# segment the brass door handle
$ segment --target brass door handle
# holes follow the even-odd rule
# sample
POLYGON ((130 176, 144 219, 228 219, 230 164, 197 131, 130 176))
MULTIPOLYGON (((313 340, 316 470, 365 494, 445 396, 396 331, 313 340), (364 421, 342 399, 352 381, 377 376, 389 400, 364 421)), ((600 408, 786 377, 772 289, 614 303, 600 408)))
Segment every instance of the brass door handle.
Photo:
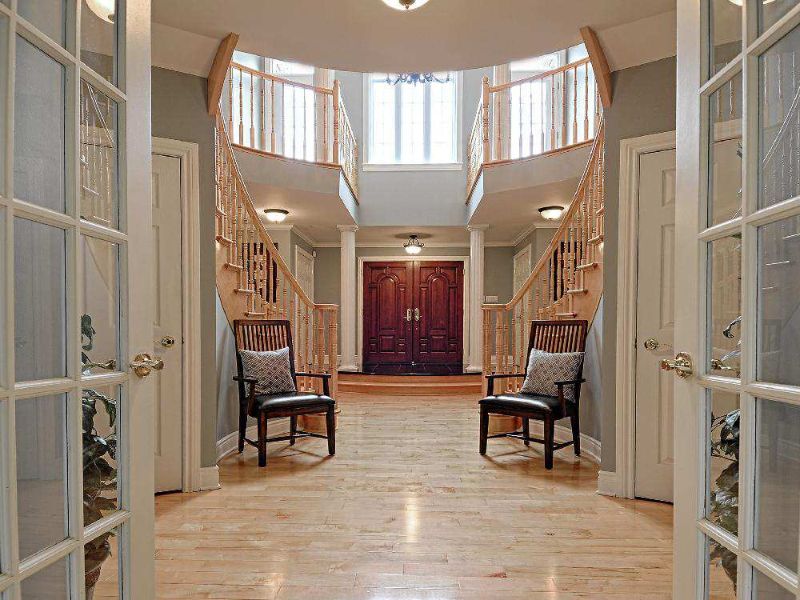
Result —
POLYGON ((693 374, 693 365, 691 357, 688 353, 682 352, 677 354, 674 360, 668 359, 663 359, 660 363, 661 369, 667 371, 675 371, 678 376, 682 378, 686 378, 693 374))
POLYGON ((412 310, 411 308, 407 308, 406 313, 406 320, 409 322, 413 321, 412 320, 412 310))
POLYGON ((176 341, 174 337, 168 335, 161 338, 160 343, 163 347, 167 348, 171 348, 175 345, 176 341))
POLYGON ((148 353, 142 353, 137 355, 136 355, 130 365, 136 375, 143 378, 149 376, 152 370, 161 371, 164 367, 164 362, 159 358, 152 358, 148 353))
POLYGON ((735 372, 738 378, 739 373, 739 369, 728 365, 724 363, 722 359, 712 358, 711 361, 711 370, 728 371, 735 372))
POLYGON ((414 320, 418 322, 419 322, 421 317, 419 308, 415 308, 414 311, 414 320))

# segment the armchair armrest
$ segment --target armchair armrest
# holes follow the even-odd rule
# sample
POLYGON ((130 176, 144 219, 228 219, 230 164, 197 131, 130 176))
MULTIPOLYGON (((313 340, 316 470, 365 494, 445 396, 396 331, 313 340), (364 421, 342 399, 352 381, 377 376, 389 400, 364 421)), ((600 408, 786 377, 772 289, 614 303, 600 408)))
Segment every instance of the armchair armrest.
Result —
POLYGON ((576 380, 559 381, 555 382, 556 387, 557 385, 558 397, 562 410, 566 410, 566 399, 564 396, 564 387, 568 385, 575 386, 576 391, 575 396, 573 402, 577 402, 579 391, 579 386, 587 380, 583 378, 576 380))
POLYGON ((487 382, 487 395, 491 396, 494 395, 494 379, 524 378, 527 375, 524 373, 518 373, 512 374, 506 373, 504 374, 492 374, 486 375, 487 382))
POLYGON ((321 379, 323 384, 323 394, 330 397, 330 391, 329 380, 331 379, 332 375, 328 373, 318 373, 296 372, 295 375, 297 377, 309 377, 321 379))
MULTIPOLYGON (((247 406, 247 411, 249 412, 252 405, 255 400, 257 380, 254 378, 250 378, 242 376, 237 376, 232 377, 234 381, 238 381, 242 384, 247 386, 246 398, 247 406)), ((244 406, 244 401, 240 396, 240 406, 244 406)))

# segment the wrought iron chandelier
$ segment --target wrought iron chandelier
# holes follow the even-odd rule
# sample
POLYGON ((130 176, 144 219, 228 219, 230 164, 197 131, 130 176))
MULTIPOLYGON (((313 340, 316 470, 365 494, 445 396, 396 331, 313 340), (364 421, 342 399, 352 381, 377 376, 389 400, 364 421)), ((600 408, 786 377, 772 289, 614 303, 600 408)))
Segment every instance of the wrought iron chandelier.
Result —
POLYGON ((452 80, 449 72, 448 72, 445 78, 440 77, 433 73, 409 73, 387 74, 386 81, 388 84, 395 85, 402 83, 407 83, 415 85, 418 83, 430 83, 434 82, 439 83, 446 83, 452 80))

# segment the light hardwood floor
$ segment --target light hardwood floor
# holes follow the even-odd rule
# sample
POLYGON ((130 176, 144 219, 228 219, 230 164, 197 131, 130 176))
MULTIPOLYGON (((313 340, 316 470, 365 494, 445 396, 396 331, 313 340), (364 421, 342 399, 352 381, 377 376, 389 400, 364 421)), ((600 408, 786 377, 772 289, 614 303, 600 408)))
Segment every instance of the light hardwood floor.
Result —
POLYGON ((490 440, 487 457, 478 455, 478 415, 476 397, 372 397, 342 393, 336 457, 328 458, 324 440, 305 439, 292 448, 285 444, 271 444, 267 469, 257 468, 255 449, 224 459, 220 465, 222 490, 197 494, 160 496, 156 499, 158 598, 374 600, 518 600, 590 598, 671 598, 671 506, 657 503, 619 500, 596 495, 597 466, 586 459, 576 459, 569 448, 556 452, 555 469, 546 472, 540 447, 511 440, 490 440))

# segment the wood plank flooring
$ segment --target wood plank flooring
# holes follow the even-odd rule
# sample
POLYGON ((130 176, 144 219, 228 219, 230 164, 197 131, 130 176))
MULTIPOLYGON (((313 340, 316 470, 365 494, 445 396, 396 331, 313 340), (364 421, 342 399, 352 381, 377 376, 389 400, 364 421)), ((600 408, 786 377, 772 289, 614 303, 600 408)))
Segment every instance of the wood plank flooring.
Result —
POLYGON ((487 457, 479 456, 477 397, 368 396, 342 393, 336 457, 328 458, 324 440, 303 439, 294 446, 271 444, 267 469, 257 469, 254 448, 224 459, 220 465, 221 491, 157 497, 157 598, 376 600, 562 600, 578 598, 671 598, 672 508, 665 504, 607 498, 596 494, 597 466, 586 459, 577 459, 569 448, 556 452, 555 469, 546 472, 540 447, 509 440, 490 440, 487 457))

